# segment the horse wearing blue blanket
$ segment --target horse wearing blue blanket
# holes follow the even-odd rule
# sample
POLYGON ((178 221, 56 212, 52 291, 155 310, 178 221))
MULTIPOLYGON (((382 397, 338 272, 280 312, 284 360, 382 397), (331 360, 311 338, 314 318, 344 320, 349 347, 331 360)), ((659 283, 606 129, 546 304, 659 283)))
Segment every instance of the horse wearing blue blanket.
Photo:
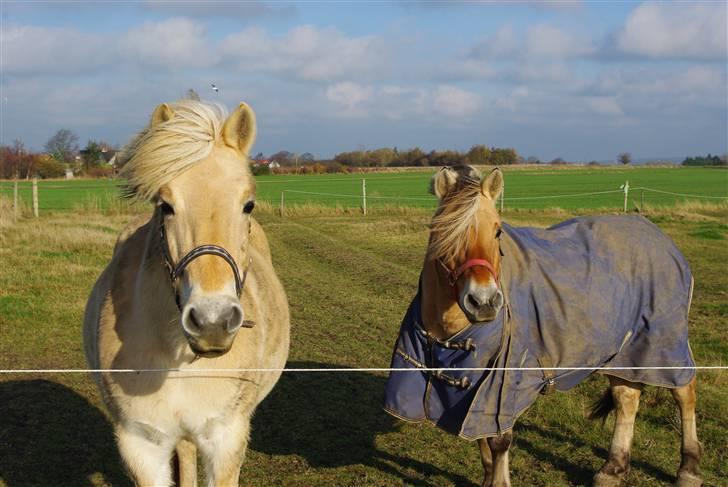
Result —
POLYGON ((568 390, 596 371, 609 377, 610 388, 592 410, 592 417, 605 417, 613 410, 617 413, 608 460, 594 478, 595 486, 618 486, 628 473, 635 417, 643 384, 670 388, 682 415, 682 457, 676 484, 683 487, 703 485, 698 466, 702 448, 696 433, 696 383, 694 363, 688 342, 687 327, 693 280, 688 264, 673 242, 648 220, 633 216, 611 216, 576 218, 547 229, 518 228, 502 223, 494 205, 503 188, 503 175, 497 168, 484 178, 470 166, 443 167, 432 179, 432 191, 440 201, 431 225, 431 232, 418 292, 404 318, 392 358, 392 368, 409 370, 392 372, 386 385, 385 410, 403 420, 428 421, 449 432, 478 443, 485 474, 483 486, 510 486, 508 456, 515 420, 543 393, 568 390))

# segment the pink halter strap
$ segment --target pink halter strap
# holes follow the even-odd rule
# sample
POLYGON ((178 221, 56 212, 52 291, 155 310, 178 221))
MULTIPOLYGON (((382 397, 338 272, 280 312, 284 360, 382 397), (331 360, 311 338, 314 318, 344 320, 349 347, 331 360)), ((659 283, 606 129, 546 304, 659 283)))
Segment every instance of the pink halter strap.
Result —
POLYGON ((488 260, 482 259, 472 259, 468 260, 456 269, 450 272, 449 278, 451 286, 456 286, 457 281, 464 271, 472 267, 485 267, 490 273, 493 277, 498 287, 500 286, 499 279, 492 264, 488 260))

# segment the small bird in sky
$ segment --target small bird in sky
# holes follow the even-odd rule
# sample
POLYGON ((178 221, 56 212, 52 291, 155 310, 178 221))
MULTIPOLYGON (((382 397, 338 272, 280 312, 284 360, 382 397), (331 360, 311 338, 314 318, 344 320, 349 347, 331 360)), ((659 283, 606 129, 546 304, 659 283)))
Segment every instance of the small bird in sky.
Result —
POLYGON ((211 87, 214 92, 219 93, 219 88, 213 83, 211 83, 211 87))

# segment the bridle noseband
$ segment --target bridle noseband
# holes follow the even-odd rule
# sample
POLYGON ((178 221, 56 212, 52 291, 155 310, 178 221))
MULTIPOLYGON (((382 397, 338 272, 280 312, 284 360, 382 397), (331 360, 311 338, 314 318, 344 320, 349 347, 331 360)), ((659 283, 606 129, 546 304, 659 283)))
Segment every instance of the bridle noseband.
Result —
MULTIPOLYGON (((175 267, 170 255, 163 219, 160 225, 160 233, 162 252, 163 252, 164 264, 168 271, 173 289, 176 281, 182 274, 187 266, 195 259, 203 255, 214 255, 222 258, 228 263, 233 273, 235 281, 236 295, 240 298, 247 277, 248 269, 247 267, 241 276, 240 271, 232 255, 225 248, 211 244, 205 244, 194 248, 181 258, 175 267)), ((181 309, 177 293, 175 291, 175 300, 179 309, 181 309)), ((253 261, 251 257, 249 264, 253 261)))
POLYGON ((442 264, 447 271, 449 284, 453 287, 456 286, 458 278, 468 269, 474 267, 485 267, 493 277, 496 283, 496 286, 499 286, 499 277, 490 261, 483 259, 469 259, 459 267, 453 270, 447 268, 443 262, 442 264))
MULTIPOLYGON (((448 284, 452 288, 454 297, 456 301, 458 300, 459 290, 458 291, 457 281, 467 269, 474 267, 484 267, 491 275, 495 281, 496 287, 500 288, 501 286, 499 273, 495 269, 494 265, 489 260, 481 258, 468 259, 468 260, 456 268, 451 270, 442 259, 438 259, 439 264, 443 267, 447 277, 448 284)), ((501 257, 505 256, 499 243, 499 253, 501 257)), ((500 236, 496 238, 500 241, 500 236)))

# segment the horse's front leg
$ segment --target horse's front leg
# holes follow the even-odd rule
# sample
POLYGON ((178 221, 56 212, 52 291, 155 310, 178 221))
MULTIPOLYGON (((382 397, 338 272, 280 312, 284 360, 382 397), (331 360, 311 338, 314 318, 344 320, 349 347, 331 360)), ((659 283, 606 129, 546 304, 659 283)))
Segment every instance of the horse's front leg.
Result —
POLYGON ((635 419, 639 405, 639 400, 641 393, 642 385, 611 376, 609 376, 611 392, 616 412, 615 423, 608 460, 594 478, 594 487, 611 487, 620 485, 629 472, 630 468, 630 461, 635 419))
POLYGON ((483 465, 484 473, 483 487, 488 487, 492 484, 493 464, 493 460, 492 453, 489 446, 486 438, 477 439, 482 465, 483 465))
POLYGON ((230 415, 224 420, 211 421, 207 426, 203 434, 197 437, 198 447, 206 471, 206 483, 207 487, 226 486, 239 486, 240 471, 248 444, 250 427, 250 414, 240 416, 230 415))
POLYGON ((512 440, 512 433, 508 432, 499 436, 487 438, 487 442, 492 456, 492 476, 490 485, 494 487, 510 487, 509 460, 509 450, 512 440))
POLYGON ((177 487, 197 487, 197 450, 195 445, 189 441, 185 440, 180 440, 176 447, 177 462, 176 483, 177 487))
POLYGON ((165 487, 172 484, 171 458, 177 440, 162 435, 159 431, 143 428, 117 426, 116 431, 118 448, 127 470, 135 484, 140 487, 165 487))

